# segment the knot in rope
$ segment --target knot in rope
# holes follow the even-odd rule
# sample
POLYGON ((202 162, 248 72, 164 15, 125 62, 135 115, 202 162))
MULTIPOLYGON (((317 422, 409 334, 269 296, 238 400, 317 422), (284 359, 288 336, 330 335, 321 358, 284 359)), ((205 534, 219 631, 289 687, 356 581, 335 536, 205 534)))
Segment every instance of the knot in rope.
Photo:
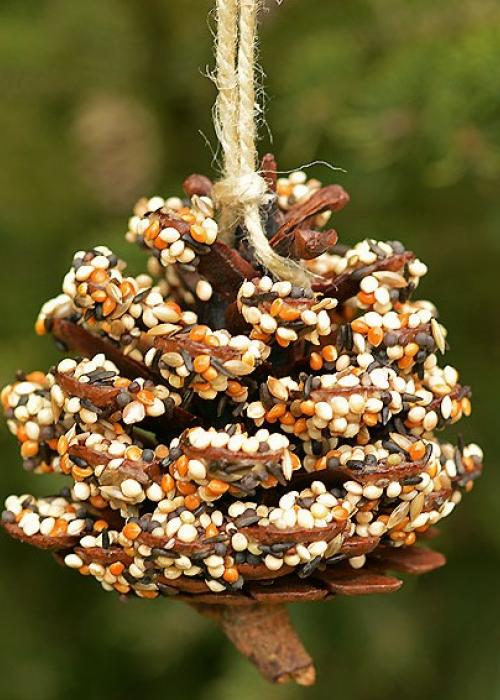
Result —
POLYGON ((250 206, 260 206, 266 199, 267 185, 265 180, 257 172, 251 172, 246 174, 238 176, 229 176, 216 183, 214 187, 214 196, 218 206, 223 207, 228 206, 234 209, 243 208, 250 206))

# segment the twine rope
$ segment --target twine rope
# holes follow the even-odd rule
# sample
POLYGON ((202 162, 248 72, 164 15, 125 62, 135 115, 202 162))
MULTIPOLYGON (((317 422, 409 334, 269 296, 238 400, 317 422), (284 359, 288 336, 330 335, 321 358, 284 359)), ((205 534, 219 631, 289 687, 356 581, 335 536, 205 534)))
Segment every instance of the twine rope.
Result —
POLYGON ((295 261, 281 256, 272 249, 263 228, 260 209, 271 201, 264 178, 257 171, 257 139, 255 86, 257 23, 260 0, 216 0, 217 32, 216 37, 216 83, 218 94, 215 106, 214 119, 215 129, 222 149, 224 160, 224 177, 214 186, 214 196, 221 212, 219 223, 222 237, 230 244, 236 225, 242 224, 246 231, 248 240, 259 263, 278 279, 288 280, 298 286, 310 288, 310 273, 295 261))

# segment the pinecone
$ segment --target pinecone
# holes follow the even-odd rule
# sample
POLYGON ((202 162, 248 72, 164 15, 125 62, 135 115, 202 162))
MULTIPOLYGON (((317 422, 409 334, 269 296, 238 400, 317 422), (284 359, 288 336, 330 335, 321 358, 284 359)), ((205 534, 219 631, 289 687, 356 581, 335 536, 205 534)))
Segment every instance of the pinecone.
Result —
POLYGON ((257 263, 241 229, 235 230, 231 247, 219 235, 209 179, 195 174, 184 182, 185 199, 156 197, 138 202, 126 237, 148 251, 148 275, 125 276, 125 264, 104 246, 76 253, 59 296, 44 304, 36 324, 37 334, 52 333, 58 346, 81 356, 64 359, 48 372, 21 375, 1 393, 9 428, 18 439, 25 469, 38 473, 62 473, 72 482, 54 497, 9 496, 1 521, 9 535, 53 552, 60 562, 98 580, 105 590, 150 599, 165 596, 183 600, 217 621, 235 644, 272 681, 314 682, 314 667, 289 622, 283 603, 396 591, 403 583, 386 570, 420 574, 442 566, 445 557, 416 543, 433 535, 435 524, 451 512, 482 471, 482 452, 476 445, 440 443, 434 433, 470 413, 470 389, 459 384, 456 369, 438 366, 438 355, 446 351, 446 333, 431 302, 411 300, 426 266, 399 242, 363 241, 352 247, 337 244, 337 231, 325 227, 332 213, 341 210, 350 198, 340 186, 323 187, 300 171, 278 180, 274 158, 266 155, 262 165, 270 196, 261 213, 271 246, 282 255, 299 261, 315 275, 311 290, 273 279, 257 263))

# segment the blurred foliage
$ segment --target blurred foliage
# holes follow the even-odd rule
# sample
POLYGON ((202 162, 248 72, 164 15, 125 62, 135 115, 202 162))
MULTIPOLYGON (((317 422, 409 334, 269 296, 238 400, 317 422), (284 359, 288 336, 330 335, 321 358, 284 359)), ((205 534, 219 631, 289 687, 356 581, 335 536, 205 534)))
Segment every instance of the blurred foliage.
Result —
MULTIPOLYGON (((5 642, 0 661, 0 697, 10 700, 52 700, 174 696, 201 700, 326 698, 334 694, 347 700, 436 697, 463 700, 500 698, 498 605, 496 588, 500 569, 500 533, 493 520, 500 481, 493 462, 498 430, 497 404, 500 327, 495 307, 500 251, 498 191, 500 166, 500 6, 497 0, 306 0, 269 1, 261 32, 262 63, 266 70, 267 120, 283 170, 320 158, 346 170, 335 173, 316 165, 310 171, 326 182, 337 180, 351 191, 353 202, 336 221, 342 239, 351 242, 365 236, 402 240, 431 265, 422 293, 438 302, 452 342, 451 360, 474 387, 475 413, 462 430, 486 448, 488 472, 444 529, 440 544, 450 558, 447 568, 420 581, 408 581, 401 593, 385 598, 345 600, 293 608, 297 623, 318 664, 319 682, 313 690, 268 687, 207 622, 179 603, 130 601, 126 605, 98 590, 95 584, 55 565, 47 555, 1 538, 0 606, 5 642)), ((145 193, 177 193, 182 179, 192 171, 211 172, 212 153, 201 133, 216 148, 209 117, 215 89, 203 75, 212 62, 208 0, 84 0, 3 0, 0 6, 0 198, 1 284, 0 379, 6 384, 17 368, 47 368, 58 357, 49 339, 34 342, 31 324, 42 301, 56 293, 74 250, 103 241, 140 269, 141 253, 127 249, 123 239, 127 214, 136 198, 145 193)), ((1 493, 32 491, 42 493, 58 488, 56 477, 41 480, 22 473, 14 444, 2 426, 3 463, 1 493)), ((265 128, 261 150, 270 148, 265 128)))

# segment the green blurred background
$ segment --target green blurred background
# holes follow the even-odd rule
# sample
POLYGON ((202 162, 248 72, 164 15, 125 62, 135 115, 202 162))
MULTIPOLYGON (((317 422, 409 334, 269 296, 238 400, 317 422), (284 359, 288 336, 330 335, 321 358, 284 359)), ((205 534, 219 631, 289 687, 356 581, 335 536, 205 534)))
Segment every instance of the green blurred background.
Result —
MULTIPOLYGON (((345 700, 500 698, 499 610, 500 532, 496 525, 498 476, 495 463, 500 326, 498 316, 500 241, 500 5, 497 0, 288 0, 279 5, 269 0, 261 31, 262 61, 266 71, 267 119, 283 170, 319 158, 344 167, 346 174, 315 166, 310 172, 325 182, 338 181, 352 193, 352 204, 335 221, 343 242, 368 236, 402 240, 431 265, 421 293, 438 303, 452 345, 450 361, 474 387, 474 414, 463 427, 464 437, 482 444, 487 454, 487 474, 443 529, 440 545, 450 559, 447 568, 420 580, 408 580, 400 594, 294 607, 293 617, 317 663, 319 678, 314 689, 268 686, 210 625, 180 603, 133 601, 124 604, 89 581, 57 566, 47 555, 1 537, 0 613, 4 632, 0 665, 1 700, 44 700, 155 697, 252 700, 341 697, 345 700)), ((74 250, 104 242, 129 259, 136 272, 142 257, 122 240, 128 214, 139 195, 178 193, 181 180, 192 171, 211 173, 212 154, 201 133, 216 147, 209 116, 215 89, 203 74, 212 63, 207 0, 2 0, 0 7, 0 113, 1 383, 8 382, 17 368, 46 368, 59 356, 49 339, 35 339, 31 326, 41 302, 57 292, 74 250)), ((14 443, 2 426, 1 494, 28 491, 42 495, 56 487, 56 479, 23 474, 14 443)), ((270 147, 265 133, 261 151, 270 147)))

